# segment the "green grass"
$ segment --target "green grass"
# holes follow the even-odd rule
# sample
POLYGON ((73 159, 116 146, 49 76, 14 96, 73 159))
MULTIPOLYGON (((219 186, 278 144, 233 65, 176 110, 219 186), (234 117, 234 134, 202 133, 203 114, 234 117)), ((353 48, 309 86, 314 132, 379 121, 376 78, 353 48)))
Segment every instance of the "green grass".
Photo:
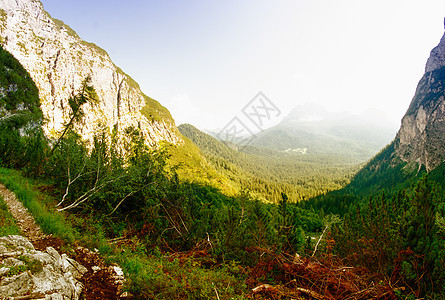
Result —
POLYGON ((16 223, 13 217, 9 211, 7 206, 3 199, 4 198, 0 196, 0 236, 11 235, 17 235, 21 233, 19 228, 16 223))

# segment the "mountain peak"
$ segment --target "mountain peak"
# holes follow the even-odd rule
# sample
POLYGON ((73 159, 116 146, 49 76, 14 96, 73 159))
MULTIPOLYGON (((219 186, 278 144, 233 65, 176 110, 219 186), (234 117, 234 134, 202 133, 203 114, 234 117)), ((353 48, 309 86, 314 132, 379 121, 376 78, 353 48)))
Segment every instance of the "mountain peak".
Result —
POLYGON ((284 120, 291 120, 303 122, 318 121, 322 120, 326 118, 326 116, 330 114, 326 109, 321 106, 317 104, 311 103, 302 104, 297 106, 288 114, 284 120))
POLYGON ((27 8, 28 8, 29 5, 33 5, 37 7, 37 6, 42 7, 42 3, 40 1, 36 0, 22 0, 18 1, 14 0, 2 0, 2 8, 5 9, 18 9, 23 10, 27 8))
MULTIPOLYGON (((434 48, 432 50, 428 59, 427 64, 426 62, 425 72, 430 72, 445 66, 445 32, 438 45, 434 48)), ((445 19, 444 22, 445 24, 445 19)))

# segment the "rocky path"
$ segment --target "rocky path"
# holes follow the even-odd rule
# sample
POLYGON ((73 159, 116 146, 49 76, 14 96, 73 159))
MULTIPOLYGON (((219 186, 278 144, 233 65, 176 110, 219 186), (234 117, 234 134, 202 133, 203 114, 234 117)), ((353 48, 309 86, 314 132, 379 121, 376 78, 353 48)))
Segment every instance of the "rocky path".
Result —
MULTIPOLYGON (((87 268, 87 271, 82 278, 84 286, 84 294, 85 299, 107 299, 132 298, 122 294, 119 298, 120 291, 123 281, 123 277, 120 268, 116 271, 116 266, 112 266, 108 267, 100 257, 95 253, 83 247, 77 247, 74 259, 87 268)), ((4 197, 4 201, 7 205, 10 212, 15 219, 22 233, 34 246, 38 250, 44 251, 48 247, 52 247, 58 251, 61 251, 61 247, 65 242, 53 236, 44 234, 39 226, 35 221, 33 217, 26 207, 16 198, 15 194, 8 190, 4 185, 0 183, 0 195, 4 197)))
POLYGON ((28 210, 16 197, 15 194, 8 190, 4 185, 0 183, 0 193, 3 197, 5 202, 7 205, 9 210, 16 221, 18 225, 24 236, 25 236, 33 243, 44 239, 49 237, 43 233, 39 225, 35 221, 33 217, 28 210))

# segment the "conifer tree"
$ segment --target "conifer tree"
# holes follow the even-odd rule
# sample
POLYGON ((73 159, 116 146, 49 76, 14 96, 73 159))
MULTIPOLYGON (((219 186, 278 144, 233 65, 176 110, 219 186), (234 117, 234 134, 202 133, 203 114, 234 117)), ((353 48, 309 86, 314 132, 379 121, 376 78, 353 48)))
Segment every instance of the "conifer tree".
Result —
POLYGON ((80 89, 77 94, 73 95, 68 99, 68 103, 71 109, 69 121, 65 124, 64 129, 61 135, 51 150, 50 155, 51 156, 59 145, 61 141, 69 130, 71 130, 75 123, 79 123, 83 119, 84 115, 83 108, 85 104, 95 105, 99 102, 98 97, 92 84, 91 83, 91 76, 88 75, 83 81, 80 89))

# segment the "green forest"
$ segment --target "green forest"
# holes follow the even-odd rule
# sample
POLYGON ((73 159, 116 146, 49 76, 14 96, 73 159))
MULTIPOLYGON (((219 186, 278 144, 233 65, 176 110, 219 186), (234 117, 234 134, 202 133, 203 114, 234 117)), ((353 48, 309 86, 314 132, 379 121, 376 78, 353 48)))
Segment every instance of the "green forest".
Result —
MULTIPOLYGON (((98 249, 108 263, 119 263, 127 278, 124 288, 139 299, 442 299, 445 295, 445 231, 444 166, 437 168, 430 174, 394 160, 390 145, 358 171, 357 162, 347 162, 341 157, 293 157, 251 148, 248 153, 237 151, 205 135, 196 136, 193 140, 210 160, 212 165, 236 184, 240 191, 233 195, 227 195, 213 186, 198 183, 178 176, 179 166, 169 163, 171 147, 150 148, 144 142, 137 128, 127 129, 126 138, 98 133, 90 145, 73 130, 74 124, 82 119, 83 104, 99 100, 87 77, 82 86, 69 100, 71 111, 70 120, 56 139, 49 140, 42 132, 42 114, 39 108, 38 92, 29 75, 11 55, 0 48, 0 109, 0 181, 25 201, 44 230, 64 240, 68 248, 77 245, 98 249), (109 243, 118 240, 123 243, 109 243)), ((191 125, 180 129, 186 135, 195 134, 191 125)), ((1 215, 9 216, 1 204, 1 215)))
POLYGON ((257 197, 267 202, 278 203, 281 199, 281 193, 287 193, 290 202, 297 202, 340 189, 348 184, 355 173, 359 168, 360 161, 345 156, 335 155, 308 154, 304 155, 300 154, 283 152, 251 146, 244 147, 239 151, 236 145, 224 143, 188 124, 179 125, 180 132, 198 146, 212 166, 221 174, 227 178, 239 189, 248 189, 257 197))

